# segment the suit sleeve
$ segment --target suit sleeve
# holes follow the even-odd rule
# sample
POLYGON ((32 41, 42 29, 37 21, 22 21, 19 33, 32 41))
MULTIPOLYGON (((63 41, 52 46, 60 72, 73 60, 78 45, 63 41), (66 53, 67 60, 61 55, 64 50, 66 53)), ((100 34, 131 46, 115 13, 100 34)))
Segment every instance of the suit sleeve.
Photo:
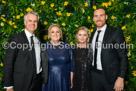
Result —
POLYGON ((46 84, 47 84, 48 78, 48 59, 49 59, 48 55, 46 51, 42 51, 41 57, 42 55, 41 59, 42 57, 42 71, 43 83, 46 84))
POLYGON ((120 29, 117 29, 116 34, 116 38, 115 36, 116 40, 115 38, 117 44, 121 45, 120 46, 124 44, 125 44, 125 47, 121 47, 118 49, 117 50, 118 56, 120 60, 120 67, 119 71, 120 69, 119 74, 118 76, 124 78, 125 78, 126 72, 127 72, 128 62, 127 52, 125 39, 123 33, 124 32, 120 29))
POLYGON ((8 45, 8 48, 7 48, 3 63, 4 63, 3 69, 4 81, 4 86, 6 87, 10 86, 14 86, 13 77, 14 67, 14 63, 16 59, 17 53, 17 48, 15 46, 17 42, 14 37, 15 36, 11 36, 9 39, 7 47, 8 45))

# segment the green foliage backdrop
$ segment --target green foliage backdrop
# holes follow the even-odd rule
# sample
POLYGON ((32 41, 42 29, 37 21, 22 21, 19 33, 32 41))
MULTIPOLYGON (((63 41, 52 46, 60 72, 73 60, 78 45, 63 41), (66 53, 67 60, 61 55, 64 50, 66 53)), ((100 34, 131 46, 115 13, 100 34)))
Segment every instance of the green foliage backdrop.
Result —
POLYGON ((94 30, 96 26, 94 24, 92 19, 93 17, 93 11, 96 9, 101 7, 106 9, 108 15, 108 19, 107 23, 112 26, 121 28, 124 33, 127 43, 128 44, 133 44, 132 48, 128 48, 129 66, 127 76, 125 82, 125 91, 135 91, 136 89, 136 47, 136 37, 135 39, 136 31, 136 1, 134 0, 0 0, 0 91, 3 91, 3 87, 2 82, 3 76, 2 71, 3 65, 3 61, 5 50, 3 47, 4 46, 3 44, 8 41, 9 36, 15 33, 21 32, 24 29, 23 18, 26 13, 33 10, 39 13, 40 17, 39 26, 37 30, 37 35, 41 38, 42 42, 44 42, 48 41, 48 39, 47 30, 50 24, 56 23, 60 25, 62 29, 63 33, 64 41, 66 41, 70 43, 71 44, 75 43, 75 33, 78 27, 83 26, 85 26, 89 28, 90 35, 93 30, 94 30))

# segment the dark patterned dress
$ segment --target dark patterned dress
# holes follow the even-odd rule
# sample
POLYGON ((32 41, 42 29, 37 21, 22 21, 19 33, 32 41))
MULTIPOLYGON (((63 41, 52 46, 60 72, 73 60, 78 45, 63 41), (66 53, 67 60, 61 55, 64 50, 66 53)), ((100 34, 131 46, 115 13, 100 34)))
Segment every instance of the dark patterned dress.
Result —
POLYGON ((74 60, 75 68, 73 82, 73 91, 92 91, 91 88, 91 80, 90 73, 91 75, 90 70, 90 62, 89 62, 87 57, 88 53, 88 49, 86 48, 75 48, 74 50, 73 48, 74 60))

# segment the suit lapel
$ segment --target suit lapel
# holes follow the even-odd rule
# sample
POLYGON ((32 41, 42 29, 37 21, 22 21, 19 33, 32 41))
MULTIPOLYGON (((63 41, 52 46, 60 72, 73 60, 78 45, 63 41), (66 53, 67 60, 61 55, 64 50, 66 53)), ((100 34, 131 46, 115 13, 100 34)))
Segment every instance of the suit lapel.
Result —
POLYGON ((103 39, 103 43, 105 43, 106 40, 110 34, 110 28, 111 27, 107 26, 103 39))
POLYGON ((90 42, 88 43, 92 43, 93 38, 96 30, 94 31, 93 31, 90 38, 90 42))
MULTIPOLYGON (((110 38, 109 37, 111 32, 110 33, 110 28, 111 27, 107 26, 103 39, 102 43, 101 54, 101 59, 103 59, 103 54, 104 56, 103 49, 104 45, 106 44, 106 40, 110 38)), ((103 60, 101 60, 102 62, 103 64, 103 60)))
POLYGON ((24 40, 24 44, 25 42, 28 46, 27 50, 29 53, 31 60, 33 60, 32 55, 32 53, 30 49, 31 49, 29 43, 29 42, 26 35, 24 31, 23 30, 22 35, 24 40))
POLYGON ((24 39, 24 42, 28 44, 29 44, 27 37, 24 31, 23 30, 22 35, 24 39))

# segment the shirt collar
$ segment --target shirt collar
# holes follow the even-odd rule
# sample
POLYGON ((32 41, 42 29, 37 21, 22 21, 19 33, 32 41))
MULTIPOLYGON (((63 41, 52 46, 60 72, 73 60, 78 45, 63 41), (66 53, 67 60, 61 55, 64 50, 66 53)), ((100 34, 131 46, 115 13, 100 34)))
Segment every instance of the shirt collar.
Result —
POLYGON ((27 37, 28 38, 32 37, 30 36, 35 36, 35 34, 32 35, 30 32, 29 33, 27 29, 26 29, 24 30, 27 37))
MULTIPOLYGON (((100 29, 99 30, 101 30, 101 32, 105 32, 106 30, 107 24, 106 24, 100 29)), ((98 28, 97 30, 98 32, 98 28)))

